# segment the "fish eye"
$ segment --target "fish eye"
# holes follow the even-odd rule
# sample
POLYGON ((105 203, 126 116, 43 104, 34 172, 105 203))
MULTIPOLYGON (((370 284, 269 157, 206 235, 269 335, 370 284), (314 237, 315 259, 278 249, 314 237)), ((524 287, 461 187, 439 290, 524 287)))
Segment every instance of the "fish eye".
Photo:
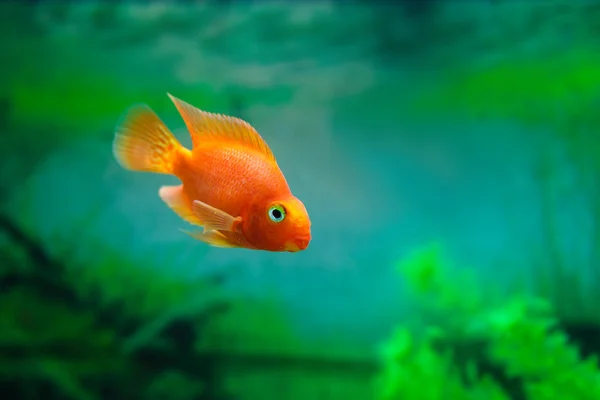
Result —
POLYGON ((268 213, 270 219, 274 222, 280 222, 284 220, 286 213, 285 208, 280 205, 274 205, 269 208, 268 213))

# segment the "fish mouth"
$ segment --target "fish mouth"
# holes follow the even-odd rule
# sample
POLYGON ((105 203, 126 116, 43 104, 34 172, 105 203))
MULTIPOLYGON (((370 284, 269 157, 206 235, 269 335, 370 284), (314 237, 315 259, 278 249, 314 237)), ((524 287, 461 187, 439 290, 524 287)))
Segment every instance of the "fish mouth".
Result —
POLYGON ((297 236, 292 240, 286 243, 285 248, 286 251, 291 252, 296 252, 305 250, 308 246, 311 240, 310 236, 297 236))

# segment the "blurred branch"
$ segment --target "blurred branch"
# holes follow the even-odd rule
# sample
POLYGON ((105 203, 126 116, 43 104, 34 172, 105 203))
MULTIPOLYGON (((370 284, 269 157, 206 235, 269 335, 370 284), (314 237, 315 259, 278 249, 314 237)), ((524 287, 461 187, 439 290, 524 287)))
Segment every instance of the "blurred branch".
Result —
POLYGON ((15 244, 23 248, 34 263, 40 266, 36 271, 35 275, 25 275, 13 272, 8 272, 1 277, 1 281, 4 286, 8 286, 20 284, 32 284, 36 281, 43 281, 43 290, 49 295, 69 301, 75 302, 77 298, 74 292, 68 289, 69 285, 64 276, 64 268, 49 255, 42 245, 26 233, 9 217, 0 213, 0 227, 11 239, 15 244))
POLYGON ((5 215, 0 214, 0 227, 8 233, 15 242, 24 247, 36 263, 52 268, 54 268, 55 264, 40 245, 32 238, 25 233, 13 220, 5 215))
POLYGON ((364 358, 360 359, 356 358, 346 358, 320 357, 312 355, 282 354, 272 354, 219 351, 205 351, 198 354, 204 358, 216 359, 221 363, 239 366, 246 366, 254 369, 263 368, 298 368, 307 370, 312 372, 317 371, 331 370, 333 371, 369 374, 375 373, 379 369, 378 361, 374 358, 364 358))
MULTIPOLYGON (((216 314, 228 310, 228 303, 220 299, 209 298, 202 301, 202 306, 195 304, 188 304, 185 308, 159 317, 147 324, 141 327, 130 337, 124 341, 123 348, 126 353, 133 353, 145 347, 155 339, 166 333, 173 337, 177 337, 179 329, 171 329, 176 326, 179 326, 195 316, 199 316, 202 322, 210 319, 216 314)), ((182 346, 188 348, 192 347, 196 338, 195 332, 188 337, 187 343, 181 343, 181 340, 176 340, 175 346, 182 346)))

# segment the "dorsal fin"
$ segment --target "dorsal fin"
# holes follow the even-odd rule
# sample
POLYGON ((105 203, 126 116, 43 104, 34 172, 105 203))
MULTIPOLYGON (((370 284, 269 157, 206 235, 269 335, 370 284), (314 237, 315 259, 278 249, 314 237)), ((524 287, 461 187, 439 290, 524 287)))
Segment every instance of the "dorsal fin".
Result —
POLYGON ((251 125, 239 118, 218 114, 203 111, 169 94, 168 95, 180 113, 191 135, 193 148, 203 141, 215 139, 235 141, 260 152, 265 155, 268 159, 275 160, 274 156, 268 145, 251 125))

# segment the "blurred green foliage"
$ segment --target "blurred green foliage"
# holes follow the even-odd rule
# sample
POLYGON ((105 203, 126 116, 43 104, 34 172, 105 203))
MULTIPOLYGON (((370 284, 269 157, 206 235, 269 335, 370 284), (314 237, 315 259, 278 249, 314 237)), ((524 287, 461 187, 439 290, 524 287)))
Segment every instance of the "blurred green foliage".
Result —
MULTIPOLYGON (((0 393, 24 399, 132 399, 264 399, 347 398, 364 398, 371 392, 368 380, 375 368, 364 351, 338 337, 330 343, 303 340, 295 332, 286 312, 272 295, 253 299, 227 294, 221 287, 224 276, 211 276, 199 279, 177 277, 172 272, 154 268, 147 263, 129 259, 99 243, 94 245, 97 254, 96 261, 81 261, 67 248, 50 253, 45 245, 6 216, 0 215, 0 311, 0 393)), ((63 235, 57 235, 53 240, 60 241, 63 235)))
POLYGON ((466 69, 447 72, 444 76, 445 83, 425 91, 413 103, 414 110, 422 113, 433 110, 437 112, 462 113, 475 117, 516 119, 536 126, 545 125, 555 126, 558 121, 566 117, 589 117, 597 115, 598 96, 600 89, 600 71, 596 67, 600 61, 600 57, 596 49, 586 48, 574 48, 568 51, 544 54, 532 53, 531 56, 507 57, 484 64, 477 64, 466 69))
MULTIPOLYGON (((134 104, 142 102, 152 105, 156 112, 172 111, 167 108, 166 93, 160 90, 139 88, 131 90, 122 87, 122 78, 111 75, 102 75, 91 71, 84 73, 61 70, 50 78, 45 78, 36 83, 31 81, 26 74, 19 76, 11 83, 11 117, 16 121, 34 121, 59 127, 75 134, 82 128, 89 128, 91 124, 101 124, 122 114, 123 110, 134 104)), ((219 109, 228 109, 228 98, 217 93, 207 85, 195 85, 191 87, 172 88, 178 96, 192 99, 204 107, 209 106, 219 109)))
POLYGON ((57 260, 49 255, 46 248, 25 232, 8 217, 3 216, 0 220, 2 231, 0 282, 3 288, 0 294, 0 350, 2 355, 0 365, 0 386, 3 393, 11 393, 14 398, 125 399, 136 398, 159 399, 166 397, 176 399, 222 398, 211 370, 214 360, 194 352, 195 340, 202 334, 205 321, 225 309, 228 301, 217 295, 217 282, 205 279, 185 282, 176 281, 165 273, 134 267, 129 260, 98 245, 98 264, 82 266, 57 260))
POLYGON ((596 356, 582 357, 577 347, 562 330, 548 302, 543 299, 521 295, 498 301, 484 295, 475 281, 457 279, 455 271, 443 257, 440 246, 433 245, 417 251, 400 266, 400 270, 420 302, 424 312, 431 320, 418 330, 400 326, 383 347, 384 368, 378 379, 378 399, 430 400, 445 399, 515 399, 542 400, 559 398, 570 399, 600 399, 600 372, 596 356))
POLYGON ((535 268, 533 283, 535 293, 549 299, 559 314, 565 318, 600 321, 600 308, 593 298, 600 290, 600 274, 597 266, 600 262, 600 143, 597 132, 600 128, 600 74, 598 49, 591 47, 575 47, 568 50, 540 54, 533 52, 531 56, 511 57, 446 75, 446 84, 436 85, 415 100, 413 106, 420 114, 427 113, 428 119, 434 113, 499 121, 515 121, 531 129, 529 136, 522 139, 534 144, 532 174, 539 187, 542 239, 540 243, 531 243, 531 257, 526 264, 535 268), (582 215, 586 223, 582 226, 571 226, 564 230, 564 215, 582 215), (579 233, 577 246, 586 250, 574 253, 570 238, 574 235, 569 229, 579 233), (582 210, 573 210, 572 204, 582 204, 582 210))

